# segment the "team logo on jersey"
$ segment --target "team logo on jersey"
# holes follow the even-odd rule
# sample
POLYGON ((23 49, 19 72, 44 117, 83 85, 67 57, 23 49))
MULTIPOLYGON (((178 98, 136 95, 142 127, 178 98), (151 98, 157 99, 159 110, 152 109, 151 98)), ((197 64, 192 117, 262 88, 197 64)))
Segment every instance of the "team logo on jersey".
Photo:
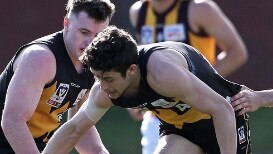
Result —
POLYGON ((241 127, 237 129, 238 136, 239 140, 239 144, 241 144, 245 142, 246 140, 246 138, 244 128, 242 125, 241 127))
POLYGON ((158 107, 166 108, 170 108, 176 105, 178 103, 174 101, 175 102, 167 102, 167 101, 163 99, 158 99, 160 100, 157 100, 151 103, 153 106, 158 107))
POLYGON ((170 41, 184 41, 186 39, 185 28, 184 24, 180 24, 182 23, 178 24, 168 25, 164 26, 163 33, 164 39, 170 41))
POLYGON ((179 102, 173 101, 174 102, 169 102, 163 99, 158 99, 160 100, 157 100, 151 103, 151 105, 158 109, 163 108, 169 108, 167 109, 171 108, 174 111, 179 115, 181 115, 185 113, 186 112, 191 109, 191 106, 180 101, 179 102))
POLYGON ((154 32, 154 27, 152 26, 142 26, 141 29, 140 34, 141 44, 149 44, 154 42, 153 38, 154 32))
POLYGON ((68 92, 69 88, 69 84, 66 84, 60 83, 59 87, 57 89, 53 95, 51 97, 47 103, 48 104, 51 106, 56 107, 54 108, 58 108, 60 107, 68 92))

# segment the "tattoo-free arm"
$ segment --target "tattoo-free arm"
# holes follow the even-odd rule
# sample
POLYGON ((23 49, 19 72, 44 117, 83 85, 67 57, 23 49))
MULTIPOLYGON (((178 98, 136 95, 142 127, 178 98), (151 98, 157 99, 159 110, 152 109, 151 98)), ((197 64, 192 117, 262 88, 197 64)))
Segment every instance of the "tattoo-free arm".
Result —
POLYGON ((168 51, 157 53, 153 53, 150 58, 148 64, 148 74, 147 78, 150 85, 153 89, 164 96, 176 98, 182 101, 204 113, 206 113, 212 116, 213 121, 216 133, 217 140, 219 144, 220 148, 222 154, 235 154, 237 145, 235 116, 232 107, 222 96, 218 94, 209 87, 190 72, 187 70, 186 61, 184 57, 179 54, 175 52, 169 53, 168 51))
POLYGON ((31 133, 27 125, 27 121, 29 121, 35 111, 41 95, 43 89, 47 82, 51 81, 54 77, 56 69, 55 60, 54 55, 45 47, 41 45, 33 45, 28 47, 17 57, 15 66, 14 67, 15 72, 13 78, 12 78, 8 87, 5 103, 1 124, 4 133, 9 143, 12 147, 15 152, 19 154, 33 153, 40 153, 35 143, 31 133))

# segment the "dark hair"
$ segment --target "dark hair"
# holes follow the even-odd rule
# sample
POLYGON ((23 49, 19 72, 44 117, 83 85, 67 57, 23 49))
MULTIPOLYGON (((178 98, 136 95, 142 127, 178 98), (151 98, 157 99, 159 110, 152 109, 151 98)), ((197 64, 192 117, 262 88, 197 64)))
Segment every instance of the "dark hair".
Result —
POLYGON ((111 20, 112 17, 115 12, 115 5, 108 0, 68 0, 66 7, 67 15, 71 13, 77 15, 82 11, 86 12, 90 18, 94 18, 97 21, 104 21, 108 18, 111 20))
POLYGON ((114 70, 115 71, 120 72, 124 78, 127 70, 131 64, 137 64, 138 58, 138 54, 136 41, 133 38, 129 33, 122 29, 120 29, 114 26, 109 26, 101 32, 94 38, 92 42, 85 50, 83 56, 79 59, 89 67, 95 70, 104 71, 102 72, 114 70))

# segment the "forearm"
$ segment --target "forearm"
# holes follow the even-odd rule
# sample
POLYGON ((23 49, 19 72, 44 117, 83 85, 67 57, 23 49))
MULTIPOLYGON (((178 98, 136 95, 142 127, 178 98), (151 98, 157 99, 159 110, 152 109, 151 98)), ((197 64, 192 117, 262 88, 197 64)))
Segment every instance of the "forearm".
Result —
POLYGON ((57 130, 49 141, 46 147, 43 152, 44 154, 63 153, 69 153, 75 146, 79 140, 81 136, 78 132, 77 134, 77 129, 76 125, 65 123, 62 127, 57 130))
POLYGON ((234 47, 230 49, 226 52, 221 52, 217 57, 216 64, 215 62, 214 67, 217 71, 217 72, 223 76, 227 76, 231 74, 237 70, 247 61, 248 57, 246 49, 242 47, 234 47))
POLYGON ((262 107, 273 107, 273 91, 272 89, 270 90, 257 91, 259 98, 259 102, 256 102, 260 104, 259 106, 262 107))
POLYGON ((15 153, 20 154, 28 154, 26 153, 36 154, 40 153, 28 128, 26 122, 21 121, 17 120, 5 120, 3 117, 2 124, 2 128, 5 135, 9 143, 12 147, 15 152, 15 153))
POLYGON ((87 132, 79 141, 75 148, 76 148, 77 151, 82 154, 98 154, 96 153, 105 154, 109 154, 109 153, 103 144, 100 137, 98 132, 97 131, 95 127, 91 127, 87 132))
POLYGON ((225 109, 217 112, 213 115, 212 115, 215 128, 216 135, 218 143, 220 148, 221 154, 235 154, 236 152, 237 145, 236 132, 236 127, 235 116, 233 110, 228 107, 228 109, 225 109))

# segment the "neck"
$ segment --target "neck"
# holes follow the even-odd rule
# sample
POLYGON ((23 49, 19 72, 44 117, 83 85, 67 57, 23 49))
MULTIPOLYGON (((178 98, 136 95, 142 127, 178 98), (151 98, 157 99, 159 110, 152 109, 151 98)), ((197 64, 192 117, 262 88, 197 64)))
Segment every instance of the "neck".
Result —
POLYGON ((158 13, 162 13, 166 11, 173 3, 175 3, 176 0, 151 0, 151 3, 154 10, 158 13))

